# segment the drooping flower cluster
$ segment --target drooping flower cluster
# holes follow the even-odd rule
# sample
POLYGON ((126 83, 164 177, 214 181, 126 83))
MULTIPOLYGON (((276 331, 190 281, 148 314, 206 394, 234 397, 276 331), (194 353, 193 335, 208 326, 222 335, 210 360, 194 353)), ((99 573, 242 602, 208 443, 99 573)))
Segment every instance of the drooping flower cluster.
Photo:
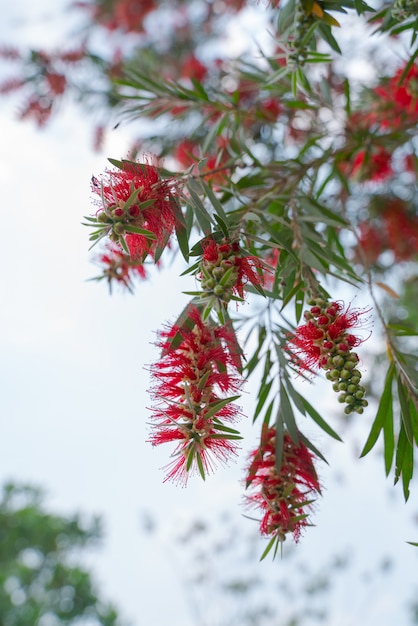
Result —
POLYGON ((176 192, 176 182, 171 178, 163 179, 157 167, 151 163, 136 163, 125 161, 120 164, 122 169, 107 171, 102 180, 92 179, 92 190, 101 197, 101 208, 94 218, 87 218, 91 225, 99 228, 91 236, 92 241, 107 235, 111 241, 118 243, 136 260, 143 261, 149 254, 155 256, 158 250, 165 247, 172 233, 179 215, 175 200, 176 192))
POLYGON ((149 442, 155 445, 171 442, 177 442, 172 461, 168 466, 166 479, 186 484, 189 474, 199 472, 204 479, 206 473, 213 471, 216 461, 225 462, 236 453, 236 440, 240 439, 239 432, 224 424, 238 419, 239 409, 233 402, 242 383, 239 371, 241 367, 240 352, 232 326, 217 326, 211 322, 204 323, 197 308, 190 307, 187 319, 180 325, 176 325, 160 333, 158 345, 162 350, 162 357, 151 369, 156 384, 151 391, 155 402, 153 409, 153 431, 149 442))
POLYGON ((263 510, 263 516, 260 522, 260 530, 263 535, 276 536, 279 541, 284 541, 289 533, 293 534, 295 541, 299 539, 302 529, 310 524, 308 518, 313 500, 321 491, 313 460, 314 456, 302 442, 295 443, 288 432, 284 434, 281 461, 276 458, 276 428, 264 426, 262 433, 260 447, 251 453, 246 482, 252 493, 245 498, 250 506, 263 510))
POLYGON ((259 258, 242 254, 239 243, 225 239, 218 243, 210 237, 203 242, 203 256, 200 264, 201 286, 205 296, 212 298, 222 304, 227 305, 235 295, 242 299, 244 295, 244 287, 246 283, 251 283, 255 288, 260 288, 263 282, 263 270, 265 266, 259 258))
POLYGON ((102 254, 98 257, 97 262, 103 273, 94 280, 106 279, 109 285, 110 292, 114 283, 121 285, 132 292, 133 288, 133 279, 137 277, 142 279, 146 279, 146 271, 143 264, 134 260, 122 250, 114 244, 110 244, 102 254))
POLYGON ((288 346, 296 365, 302 370, 310 370, 318 368, 326 370, 326 378, 333 382, 333 391, 340 392, 339 401, 346 404, 345 413, 349 414, 354 411, 361 414, 368 403, 364 398, 365 389, 360 383, 362 375, 357 366, 359 358, 353 348, 361 344, 363 340, 349 332, 357 326, 364 311, 348 307, 344 312, 342 303, 336 302, 327 302, 320 297, 309 301, 311 308, 304 313, 306 323, 297 328, 294 336, 290 338, 288 346))

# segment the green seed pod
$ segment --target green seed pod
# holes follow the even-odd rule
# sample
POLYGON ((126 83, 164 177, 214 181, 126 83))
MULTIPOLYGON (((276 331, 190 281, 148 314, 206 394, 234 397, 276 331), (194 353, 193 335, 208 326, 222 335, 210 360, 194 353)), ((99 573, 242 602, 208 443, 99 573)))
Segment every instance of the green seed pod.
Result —
POLYGON ((349 384, 347 387, 347 391, 351 394, 354 394, 357 390, 357 386, 353 384, 349 384))
POLYGON ((345 403, 346 401, 346 394, 342 394, 338 397, 338 401, 341 403, 345 403))
POLYGON ((368 401, 364 399, 362 400, 361 401, 361 406, 366 407, 368 406, 368 401))
POLYGON ((333 383, 332 387, 335 392, 337 392, 341 390, 340 388, 340 384, 338 382, 334 382, 336 383, 333 383))
POLYGON ((364 391, 360 390, 358 390, 355 394, 356 399, 362 399, 364 395, 364 391))
POLYGON ((358 385, 358 383, 359 383, 361 379, 360 377, 355 375, 354 377, 353 374, 351 377, 351 381, 353 385, 358 385))
POLYGON ((358 414, 363 414, 364 412, 364 411, 363 407, 359 406, 357 406, 356 405, 355 410, 358 414))
POLYGON ((104 211, 100 211, 97 215, 96 219, 97 219, 98 222, 105 223, 109 221, 109 217, 104 211))
POLYGON ((333 369, 329 372, 330 376, 330 379, 333 380, 337 380, 340 378, 340 374, 339 370, 335 369, 333 369))
POLYGON ((216 278, 220 278, 224 275, 225 271, 224 268, 220 267, 214 267, 212 271, 213 276, 216 278))
POLYGON ((340 373, 340 377, 344 380, 348 380, 350 377, 351 372, 350 371, 346 369, 342 369, 340 373))
POLYGON ((351 405, 355 403, 355 397, 352 395, 346 395, 345 400, 346 403, 351 405))
POLYGON ((336 367, 340 367, 344 365, 344 358, 341 356, 337 355, 332 358, 332 362, 336 367))
POLYGON ((118 235, 123 235, 125 232, 125 228, 122 222, 116 222, 113 226, 113 231, 118 235))
POLYGON ((354 408, 353 406, 346 406, 344 410, 344 413, 347 415, 351 414, 353 412, 354 408))
POLYGON ((346 391, 347 389, 347 383, 343 382, 339 382, 341 383, 338 383, 338 389, 341 391, 346 391))
POLYGON ((355 363, 352 361, 346 359, 345 362, 344 366, 346 370, 353 370, 355 367, 355 363))
POLYGON ((213 290, 215 295, 219 297, 223 295, 224 291, 224 288, 220 285, 216 285, 213 290))

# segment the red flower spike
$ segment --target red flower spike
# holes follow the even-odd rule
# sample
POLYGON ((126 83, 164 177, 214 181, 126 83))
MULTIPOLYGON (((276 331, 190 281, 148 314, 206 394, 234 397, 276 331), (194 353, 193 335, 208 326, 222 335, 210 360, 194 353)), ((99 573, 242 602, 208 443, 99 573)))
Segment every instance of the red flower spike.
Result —
POLYGON ((173 453, 173 461, 166 466, 167 472, 165 480, 171 480, 185 485, 190 474, 199 472, 204 479, 206 473, 212 473, 217 461, 224 463, 237 452, 235 440, 240 439, 238 432, 231 428, 224 426, 224 422, 236 421, 240 411, 232 402, 242 383, 238 371, 240 355, 232 350, 236 343, 234 332, 230 326, 217 326, 212 323, 204 323, 198 309, 191 307, 186 323, 181 327, 175 325, 160 333, 158 345, 162 350, 162 358, 151 369, 155 384, 151 394, 156 402, 153 408, 153 432, 149 441, 154 445, 170 442, 179 442, 173 453))
POLYGON ((156 166, 150 162, 142 163, 123 162, 123 169, 107 171, 102 180, 93 178, 92 191, 102 198, 102 209, 96 215, 97 221, 107 233, 111 239, 127 247, 132 259, 139 261, 144 261, 148 254, 153 255, 157 247, 165 246, 176 224, 176 217, 174 200, 177 190, 176 182, 172 178, 162 179, 156 166), (138 228, 149 231, 152 235, 133 233, 129 230, 138 228))
POLYGON ((302 529, 309 525, 308 516, 312 508, 312 498, 321 493, 318 477, 313 462, 314 456, 302 442, 296 444, 288 433, 284 433, 282 460, 278 470, 276 460, 276 428, 263 427, 260 445, 250 456, 250 462, 247 473, 247 485, 252 492, 246 499, 248 505, 262 510, 263 516, 260 522, 260 532, 265 535, 276 536, 279 541, 284 541, 289 533, 293 534, 295 541, 299 539, 302 529))
POLYGON ((361 372, 355 368, 360 357, 351 349, 361 344, 363 340, 348 331, 360 326, 361 318, 367 312, 348 307, 344 312, 342 303, 334 302, 328 303, 319 298, 312 302, 311 314, 314 310, 315 315, 304 324, 299 326, 296 330, 295 335, 289 338, 288 347, 295 365, 301 370, 325 369, 327 380, 333 381, 333 391, 340 392, 339 401, 346 404, 345 413, 348 414, 354 411, 361 414, 368 403, 364 398, 365 388, 359 384, 361 379, 361 372))
POLYGON ((113 244, 108 246, 105 252, 97 259, 97 263, 102 267, 102 275, 95 279, 100 280, 106 278, 109 285, 111 291, 113 283, 119 284, 132 292, 133 286, 133 279, 138 277, 142 279, 146 279, 146 271, 142 263, 137 262, 133 260, 117 246, 113 244))
POLYGON ((255 287, 261 288, 265 281, 263 271, 271 271, 259 257, 243 255, 238 243, 225 239, 218 243, 213 239, 209 238, 202 242, 203 252, 202 261, 200 265, 201 273, 201 283, 204 293, 227 305, 230 301, 233 295, 244 297, 245 284, 250 282, 255 287))

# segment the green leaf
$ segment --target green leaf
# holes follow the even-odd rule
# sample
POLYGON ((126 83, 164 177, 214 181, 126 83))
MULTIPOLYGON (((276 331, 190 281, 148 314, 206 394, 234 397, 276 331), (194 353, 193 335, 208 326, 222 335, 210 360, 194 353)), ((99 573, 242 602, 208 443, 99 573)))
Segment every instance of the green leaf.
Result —
MULTIPOLYGON (((397 379, 398 394, 401 410, 401 417, 403 425, 404 426, 406 435, 411 446, 413 446, 414 442, 412 420, 411 411, 412 407, 410 404, 407 390, 404 386, 400 375, 397 379)), ((416 418, 416 413, 414 410, 415 416, 416 418)))
POLYGON ((392 362, 386 375, 384 389, 379 404, 376 416, 372 426, 367 440, 360 455, 360 458, 369 453, 376 443, 380 433, 384 427, 386 420, 391 418, 392 412, 392 404, 393 400, 392 393, 392 386, 395 370, 394 364, 392 362))
MULTIPOLYGON (((260 558, 260 561, 264 560, 271 550, 275 544, 275 543, 279 541, 278 535, 274 535, 267 545, 260 558)), ((275 550, 274 557, 277 551, 277 545, 275 550)))
POLYGON ((288 395, 284 386, 283 382, 281 380, 280 387, 280 408, 283 418, 283 420, 286 425, 290 435, 293 441, 297 444, 299 443, 299 433, 296 422, 294 414, 288 395))
POLYGON ((413 474, 413 448, 410 444, 407 437, 403 423, 402 423, 399 435, 396 453, 395 472, 395 479, 394 484, 396 484, 402 476, 403 489, 405 501, 407 501, 409 497, 409 484, 413 474))
POLYGON ((254 413, 253 422, 255 422, 258 416, 263 408, 266 401, 271 390, 274 380, 272 379, 266 385, 261 385, 258 394, 258 401, 254 413))
POLYGON ((212 402, 208 405, 209 409, 204 413, 205 420, 212 418, 217 413, 224 407, 228 404, 240 398, 240 395, 236 395, 228 398, 219 400, 212 402))
POLYGON ((305 398, 301 396, 301 400, 307 412, 317 425, 329 435, 338 441, 342 441, 341 437, 335 432, 332 428, 320 415, 314 408, 305 398))
POLYGON ((128 233, 140 234, 147 238, 147 239, 154 240, 156 239, 156 235, 151 231, 138 227, 130 225, 125 225, 125 231, 128 233))

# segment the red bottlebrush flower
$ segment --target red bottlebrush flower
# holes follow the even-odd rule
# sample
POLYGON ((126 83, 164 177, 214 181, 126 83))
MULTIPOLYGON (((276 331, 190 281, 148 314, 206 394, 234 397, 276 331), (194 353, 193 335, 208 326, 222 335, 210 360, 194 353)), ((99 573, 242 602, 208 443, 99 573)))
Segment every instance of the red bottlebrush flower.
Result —
POLYGON ((298 541, 302 529, 309 525, 308 515, 312 508, 312 498, 321 493, 318 477, 313 462, 314 456, 302 442, 295 443, 287 432, 284 434, 282 458, 279 465, 276 461, 276 429, 265 425, 262 432, 260 446, 251 453, 246 482, 252 493, 245 499, 250 506, 261 509, 264 514, 260 522, 260 530, 262 534, 277 538, 279 542, 284 541, 289 533, 293 534, 294 539, 298 541))
POLYGON ((214 239, 210 238, 203 241, 203 257, 200 265, 202 289, 208 296, 212 296, 226 304, 231 300, 234 294, 243 299, 245 284, 249 282, 257 288, 261 288, 264 280, 263 271, 266 267, 262 260, 254 256, 245 256, 242 252, 238 243, 225 239, 219 244, 214 239))
POLYGON ((394 75, 373 90, 376 100, 374 105, 376 118, 379 125, 382 129, 395 129, 405 122, 413 124, 417 122, 418 118, 418 66, 414 63, 402 79, 405 67, 400 68, 394 75))
POLYGON ((352 165, 351 172, 352 176, 357 176, 362 180, 382 181, 388 178, 393 172, 391 165, 391 160, 392 156, 384 147, 380 147, 369 155, 363 150, 357 153, 352 165))
POLYGON ((65 76, 61 74, 54 72, 48 72, 46 76, 46 80, 49 88, 53 95, 62 95, 66 88, 67 81, 65 76))
POLYGON ((40 128, 44 126, 50 118, 52 111, 53 101, 48 97, 39 98, 37 95, 32 95, 21 110, 18 116, 20 120, 31 118, 35 121, 40 128))
POLYGON ((320 368, 326 370, 327 379, 333 381, 333 389, 337 392, 342 392, 339 397, 339 401, 347 404, 344 413, 348 414, 352 412, 363 413, 363 408, 369 403, 364 399, 365 389, 360 383, 361 373, 356 367, 360 357, 351 349, 364 341, 350 331, 359 327, 360 319, 367 311, 348 308, 343 312, 343 304, 338 302, 326 302, 319 297, 310 301, 311 309, 303 314, 307 322, 297 328, 294 336, 289 338, 288 347, 294 362, 300 370, 311 370, 320 368))
POLYGON ((259 107, 259 111, 262 117, 271 122, 275 122, 282 111, 282 107, 280 103, 274 98, 269 98, 262 101, 259 107))
POLYGON ((93 178, 92 190, 102 198, 102 210, 96 214, 97 223, 109 235, 111 239, 127 247, 132 258, 143 262, 148 254, 153 255, 157 248, 165 246, 176 224, 177 208, 175 203, 176 183, 172 178, 162 179, 156 166, 150 163, 123 162, 123 169, 108 171, 102 181, 93 178), (137 231, 142 229, 143 233, 137 231))
POLYGON ((411 210, 407 203, 399 199, 380 199, 379 202, 378 208, 379 212, 372 222, 364 222, 359 225, 360 245, 366 258, 369 263, 376 263, 382 253, 389 250, 396 261, 408 261, 418 256, 418 217, 415 212, 411 210))
POLYGON ((418 253, 418 216, 407 211, 405 203, 400 200, 393 200, 386 205, 382 217, 386 233, 388 249, 392 251, 397 261, 405 261, 414 258, 418 253))
POLYGON ((109 245, 104 253, 97 259, 97 263, 102 267, 102 275, 96 277, 96 280, 106 279, 109 285, 110 292, 112 289, 112 284, 116 283, 121 285, 132 292, 133 286, 133 280, 136 276, 144 280, 146 277, 146 271, 142 263, 135 262, 122 250, 115 245, 109 245))
POLYGON ((382 229, 375 226, 368 222, 363 222, 358 225, 359 233, 359 243, 368 263, 375 264, 382 252, 387 249, 387 244, 385 234, 382 229))
POLYGON ((270 290, 273 288, 275 280, 275 276, 279 262, 280 256, 280 251, 277 247, 273 249, 271 249, 265 258, 265 263, 266 263, 263 282, 263 287, 264 287, 270 290))
POLYGON ((181 71, 181 76, 185 78, 194 79, 201 83, 206 76, 208 71, 206 66, 197 59, 194 55, 190 55, 183 64, 181 71))
POLYGON ((158 345, 162 350, 162 357, 151 369, 156 384, 151 393, 156 403, 153 409, 153 433, 149 441, 154 445, 170 442, 178 442, 172 461, 166 468, 168 472, 165 480, 186 484, 190 474, 199 472, 203 478, 215 468, 216 461, 225 462, 236 453, 236 440, 241 438, 237 431, 223 424, 236 420, 240 410, 231 402, 239 396, 227 397, 231 393, 235 394, 243 383, 237 371, 240 367, 240 356, 233 329, 228 326, 217 326, 212 323, 204 323, 198 309, 190 307, 186 322, 180 327, 176 325, 160 333, 158 345))

